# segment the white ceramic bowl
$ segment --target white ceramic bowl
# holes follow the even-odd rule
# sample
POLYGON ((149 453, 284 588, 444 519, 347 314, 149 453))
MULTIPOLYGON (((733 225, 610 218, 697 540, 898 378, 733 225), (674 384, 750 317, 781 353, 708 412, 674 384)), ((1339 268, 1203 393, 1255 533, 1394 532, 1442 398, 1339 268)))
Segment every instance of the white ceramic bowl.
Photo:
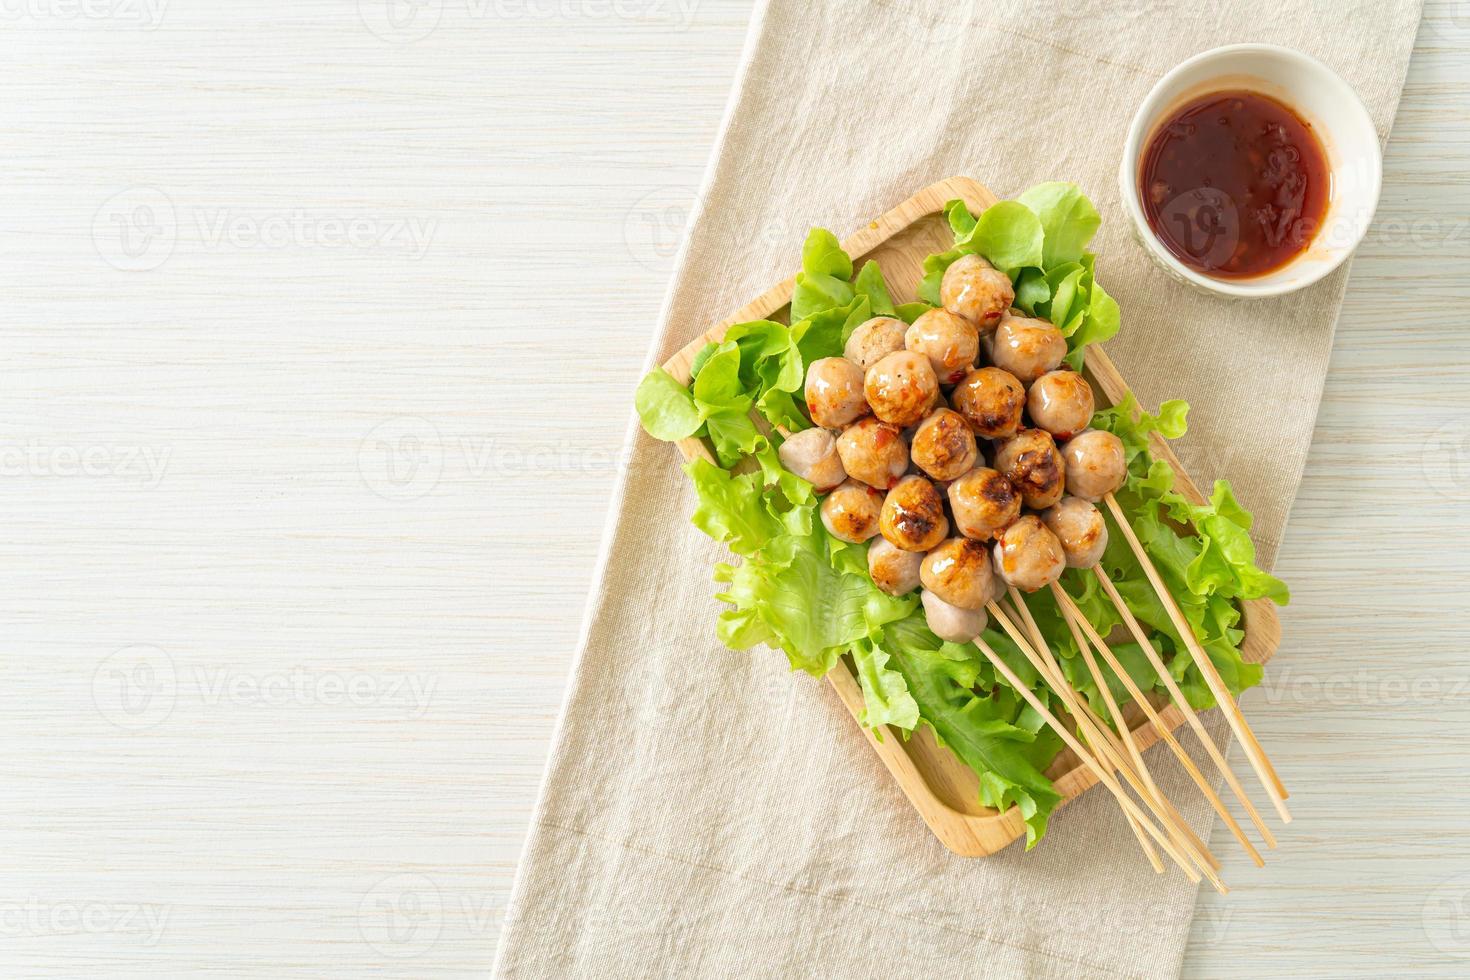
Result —
POLYGON ((1189 284, 1216 294, 1237 297, 1275 296, 1294 291, 1320 280, 1339 266, 1360 243, 1371 221, 1381 190, 1382 160, 1377 131, 1356 93, 1342 78, 1314 58, 1288 48, 1264 44, 1242 44, 1212 49, 1186 60, 1163 77, 1145 98, 1129 127, 1119 173, 1121 197, 1130 214, 1140 243, 1162 267, 1189 284), (1216 279, 1184 265, 1160 241, 1148 225, 1140 198, 1139 177, 1141 157, 1157 125, 1181 104, 1202 95, 1224 89, 1244 89, 1268 95, 1291 107, 1314 128, 1326 151, 1332 182, 1325 221, 1309 247, 1277 271, 1249 279, 1216 279))

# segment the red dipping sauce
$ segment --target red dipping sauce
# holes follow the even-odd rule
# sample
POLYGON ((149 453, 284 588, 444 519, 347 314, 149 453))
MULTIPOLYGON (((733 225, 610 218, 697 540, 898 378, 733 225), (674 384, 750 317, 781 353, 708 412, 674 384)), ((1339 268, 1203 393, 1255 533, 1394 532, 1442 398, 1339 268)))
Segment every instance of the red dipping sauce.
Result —
POLYGON ((1257 92, 1237 90, 1211 93, 1183 104, 1163 120, 1148 141, 1140 169, 1139 185, 1146 221, 1165 247, 1186 266, 1216 278, 1241 280, 1274 272, 1308 249, 1321 227, 1331 196, 1331 173, 1326 152, 1312 127, 1285 104, 1257 92))

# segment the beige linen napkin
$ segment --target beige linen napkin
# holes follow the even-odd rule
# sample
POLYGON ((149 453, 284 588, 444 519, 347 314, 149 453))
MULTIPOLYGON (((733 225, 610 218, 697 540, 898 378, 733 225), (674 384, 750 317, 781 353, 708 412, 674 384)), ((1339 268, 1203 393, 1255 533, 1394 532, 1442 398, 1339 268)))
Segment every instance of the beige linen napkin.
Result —
MULTIPOLYGON (((1174 976, 1179 967, 1196 891, 1180 874, 1153 875, 1109 796, 1095 791, 1059 811, 1038 850, 961 860, 933 839, 826 684, 788 673, 780 654, 727 652, 714 637, 713 564, 728 557, 685 521, 695 505, 674 449, 636 433, 630 468, 613 512, 603 567, 496 965, 503 977, 693 977, 1174 976)), ((1354 84, 1386 139, 1413 42, 1420 1, 1248 0, 1226 3, 1074 2, 1062 5, 944 0, 864 2, 775 0, 755 13, 743 69, 653 351, 658 361, 795 267, 806 228, 820 224, 844 235, 928 183, 960 173, 981 179, 1003 198, 1048 178, 1078 181, 1104 214, 1098 274, 1123 307, 1123 332, 1107 349, 1145 404, 1186 396, 1195 408, 1179 455, 1200 482, 1227 475, 1257 516, 1256 537, 1264 561, 1273 558, 1308 448, 1346 272, 1285 300, 1235 305, 1190 292, 1156 269, 1129 238, 1114 182, 1124 129, 1155 79, 1183 58, 1213 45, 1270 40, 1315 54, 1354 84)), ((1210 812, 1170 759, 1154 754, 1162 787, 1196 828, 1208 828, 1210 812)))

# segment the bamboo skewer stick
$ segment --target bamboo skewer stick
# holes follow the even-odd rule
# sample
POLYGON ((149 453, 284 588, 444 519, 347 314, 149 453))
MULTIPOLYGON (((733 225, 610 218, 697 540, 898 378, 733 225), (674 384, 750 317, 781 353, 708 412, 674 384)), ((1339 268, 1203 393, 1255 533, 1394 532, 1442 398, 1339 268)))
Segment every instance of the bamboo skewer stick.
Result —
MULTIPOLYGON (((1131 678, 1108 646, 1060 584, 1052 583, 1052 590, 1080 647, 1089 661, 1089 669, 1093 668, 1094 662, 1082 633, 1084 631, 1110 668, 1115 672, 1161 738, 1169 747, 1205 797, 1258 867, 1264 867, 1264 860, 1213 788, 1161 718, 1145 694, 1131 678)), ((1274 839, 1263 826, 1263 835, 1274 847, 1274 839)))
MULTIPOLYGON (((1138 841, 1142 850, 1157 874, 1163 874, 1166 870, 1157 852, 1141 826, 1134 817, 1124 811, 1128 823, 1138 841)), ((1044 646, 1044 640, 1034 619, 1025 608, 1024 603, 1020 603, 1021 608, 1026 614, 1024 620, 1038 649, 1044 646)), ((1017 604, 1017 598, 1013 588, 1011 598, 1013 604, 1017 604)), ((1051 681, 1054 687, 1057 681, 1051 681)))
MULTIPOLYGON (((1159 830, 1127 794, 1110 773, 1047 708, 1040 700, 1011 670, 1000 656, 980 637, 975 640, 977 647, 998 672, 1043 719, 1091 772, 1113 795, 1123 809, 1136 819, 1154 841, 1167 853, 1192 881, 1198 882, 1199 876, 1191 862, 1163 832, 1159 830)), ((1221 882, 1215 887, 1228 891, 1221 882)))
MULTIPOLYGON (((1160 677, 1172 699, 1204 747, 1211 760, 1222 774, 1232 792, 1240 802, 1268 848, 1274 849, 1277 845, 1274 835, 1264 821, 1232 770, 1223 754, 1149 641, 1147 635, 1101 567, 1094 566, 1094 573, 1122 617, 1125 624, 1141 647, 1151 666, 1160 677)), ((1164 726, 1157 726, 1162 733, 1164 726)))
MULTIPOLYGON (((1151 807, 1156 813, 1163 810, 1161 819, 1166 818, 1165 828, 1182 844, 1206 859, 1214 870, 1219 871, 1220 863, 1168 799, 1158 790, 1135 748, 1128 752, 1131 742, 1130 732, 1128 746, 1094 712, 1084 697, 1073 691, 1044 638, 1030 611, 1015 588, 1010 588, 1010 597, 1036 641, 1036 649, 1054 676, 1053 687, 1060 685, 1069 709, 1083 721, 1091 723, 1092 729, 1088 732, 1107 741, 1112 763, 1127 777, 1128 760, 1133 759, 1135 779, 1129 778, 1130 785, 1147 802, 1152 801, 1151 807)), ((1119 721, 1119 733, 1128 732, 1126 724, 1119 721)))
MULTIPOLYGON (((1176 821, 1150 797, 1123 757, 1119 754, 1108 767, 1093 759, 1088 768, 1105 773, 1105 777, 1100 777, 1119 798, 1126 811, 1141 816, 1133 802, 1111 776, 1111 769, 1115 767, 1167 830, 1168 841, 1162 840, 1151 822, 1144 825, 1156 842, 1173 857, 1192 881, 1200 880, 1195 865, 1222 895, 1229 891, 1215 872, 1219 862, 1202 846, 1196 847, 1190 838, 1197 840, 1192 833, 1179 830, 1176 821), (1184 862, 1179 862, 1175 844, 1188 856, 1184 862)), ((987 608, 1041 677, 1054 687, 1058 695, 1074 714, 1089 739, 1105 754, 1111 753, 1111 745, 1092 727, 1085 711, 1076 706, 1075 694, 1059 675, 1054 683, 1050 677, 1050 669, 1000 607, 992 601, 987 608)), ((1059 734, 1076 753, 1082 746, 1064 728, 1059 734)), ((1027 688, 1021 692, 1034 707, 1045 710, 1027 688)), ((997 666, 1010 682, 1014 676, 1002 663, 997 666)))
POLYGON ((1286 790, 1208 655, 1201 645, 1133 530, 1114 494, 1108 493, 1104 499, 1155 590, 1235 734, 1240 741, 1247 757, 1284 823, 1291 823, 1291 815, 1285 804, 1286 790))

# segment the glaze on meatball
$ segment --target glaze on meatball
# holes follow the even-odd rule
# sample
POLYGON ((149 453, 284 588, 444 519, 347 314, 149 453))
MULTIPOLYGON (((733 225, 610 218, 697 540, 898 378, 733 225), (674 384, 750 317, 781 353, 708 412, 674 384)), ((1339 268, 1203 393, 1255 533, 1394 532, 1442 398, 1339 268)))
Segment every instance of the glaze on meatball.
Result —
POLYGON ((934 372, 941 384, 952 384, 963 378, 978 357, 979 341, 977 329, 971 321, 944 309, 934 309, 921 314, 908 329, 905 335, 905 348, 927 356, 934 372))
POLYGON ((982 541, 987 540, 1019 518, 1022 505, 1021 496, 1007 478, 996 470, 984 467, 977 467, 951 483, 948 489, 948 496, 956 527, 962 535, 982 541))
POLYGON ((896 596, 907 594, 919 586, 921 582, 920 568, 924 554, 899 549, 885 538, 879 537, 870 543, 867 557, 870 576, 877 587, 888 594, 896 596))
POLYGON ((845 480, 847 476, 837 449, 837 440, 830 431, 820 428, 810 428, 794 434, 785 440, 778 449, 778 456, 783 467, 797 476, 811 483, 818 493, 827 493, 845 480))
POLYGON ((1019 430, 1026 401, 1026 392, 1020 381, 1007 371, 994 367, 983 367, 969 373, 951 392, 950 401, 953 408, 964 416, 977 436, 992 439, 1008 438, 1019 430))
POLYGON ((1029 514, 1022 517, 1003 532, 997 539, 994 549, 995 570, 1006 583, 1025 592, 1034 592, 1057 580, 1066 566, 1064 551, 1056 536, 1034 515, 1029 514))
POLYGON ((907 324, 893 317, 879 316, 866 321, 856 327, 846 343, 844 353, 847 359, 855 363, 865 371, 887 355, 905 349, 905 336, 907 324))
POLYGON ((1014 288, 1009 277, 978 255, 964 255, 948 267, 941 281, 940 292, 941 304, 945 309, 974 323, 982 334, 989 334, 1015 299, 1014 288))
POLYGON ((864 386, 867 402, 878 419, 903 427, 915 424, 927 414, 938 396, 938 382, 928 358, 915 352, 905 350, 886 355, 866 371, 864 386))
POLYGON ((879 532, 883 499, 880 493, 862 484, 849 480, 836 488, 823 500, 820 510, 822 522, 830 533, 841 540, 855 544, 865 542, 879 532))
POLYGON ((830 357, 813 361, 807 372, 805 396, 810 417, 816 425, 826 428, 841 428, 870 412, 864 395, 863 370, 852 362, 840 357, 830 357))
POLYGON ((1067 496, 1041 514, 1042 522, 1058 538, 1063 550, 1067 566, 1073 568, 1091 568, 1101 559, 1108 542, 1108 533, 1102 514, 1092 503, 1075 496, 1067 496))
POLYGON ((881 509, 880 530, 886 539, 900 549, 915 552, 925 552, 933 548, 948 535, 948 521, 945 515, 941 496, 933 484, 923 477, 911 475, 904 478, 888 492, 881 509))
POLYGON ((1052 434, 1056 439, 1064 441, 1086 428, 1090 423, 1095 410, 1094 394, 1090 385, 1080 373, 1064 369, 1047 372, 1031 384, 1027 399, 1027 410, 1032 424, 1052 434))
POLYGON ((979 455, 974 435, 964 417, 949 409, 938 409, 920 423, 912 438, 910 450, 913 463, 933 480, 945 482, 956 479, 973 468, 979 455))
POLYGON ((885 491, 894 486, 907 471, 909 464, 909 447, 898 427, 874 418, 865 418, 845 429, 836 441, 836 449, 847 476, 878 489, 885 491))
POLYGON ((993 571, 989 546, 981 542, 962 537, 948 538, 923 558, 920 571, 921 581, 924 587, 952 605, 967 609, 982 609, 988 603, 998 598, 1002 590, 993 571))
POLYGON ((941 640, 958 643, 971 642, 983 632, 987 624, 986 611, 964 609, 946 602, 934 593, 926 589, 920 594, 928 628, 941 640))
POLYGON ((1024 429, 1000 445, 995 454, 995 468, 1005 475, 1021 494, 1024 504, 1031 509, 1040 510, 1055 504, 1063 495, 1066 484, 1061 456, 1050 434, 1040 429, 1024 429))
POLYGON ((990 359, 995 366, 1010 372, 1022 382, 1028 385, 1047 372, 1056 369, 1062 362, 1067 353, 1066 340, 1055 326, 1044 320, 1009 314, 1002 316, 989 346, 990 359))
POLYGON ((1065 467, 1067 488, 1070 493, 1089 501, 1096 501, 1119 488, 1126 479, 1127 467, 1125 451, 1121 440, 1113 433, 1102 430, 1089 429, 1080 433, 1062 447, 1061 454, 1065 467))

